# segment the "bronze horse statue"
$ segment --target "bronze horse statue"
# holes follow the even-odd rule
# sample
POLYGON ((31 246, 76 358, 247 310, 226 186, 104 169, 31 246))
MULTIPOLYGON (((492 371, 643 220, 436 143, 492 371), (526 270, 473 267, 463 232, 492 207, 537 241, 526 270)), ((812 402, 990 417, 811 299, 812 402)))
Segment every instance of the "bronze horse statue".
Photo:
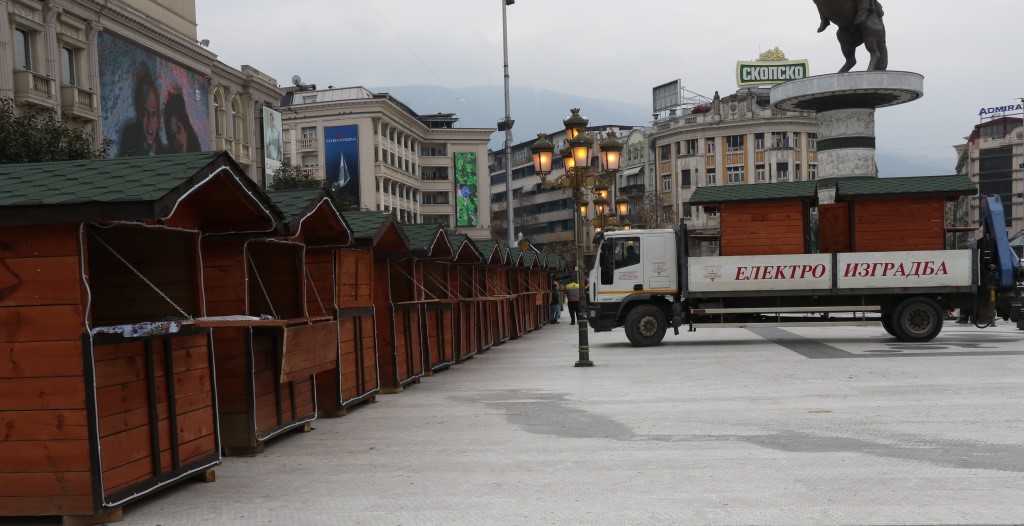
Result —
POLYGON ((887 69, 888 61, 885 26, 882 18, 884 14, 881 4, 876 0, 813 0, 818 9, 822 22, 817 32, 823 32, 830 22, 838 27, 837 36, 846 61, 840 72, 849 72, 857 62, 855 55, 857 46, 864 45, 871 56, 867 71, 883 71, 887 69))

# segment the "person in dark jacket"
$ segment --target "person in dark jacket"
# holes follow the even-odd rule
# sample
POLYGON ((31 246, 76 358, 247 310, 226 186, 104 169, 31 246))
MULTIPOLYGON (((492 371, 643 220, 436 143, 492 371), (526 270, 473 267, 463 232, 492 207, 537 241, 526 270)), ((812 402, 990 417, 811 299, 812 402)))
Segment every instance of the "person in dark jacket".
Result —
POLYGON ((556 282, 553 282, 551 289, 550 314, 550 322, 553 324, 557 324, 560 316, 560 305, 561 307, 560 293, 556 282))

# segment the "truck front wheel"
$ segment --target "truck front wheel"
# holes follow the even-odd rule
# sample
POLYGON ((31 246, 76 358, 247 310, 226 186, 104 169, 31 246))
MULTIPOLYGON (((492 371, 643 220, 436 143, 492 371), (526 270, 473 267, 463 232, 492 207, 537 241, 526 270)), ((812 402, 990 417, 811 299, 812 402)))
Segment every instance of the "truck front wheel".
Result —
POLYGON ((664 312, 654 305, 640 305, 630 310, 625 319, 624 327, 627 337, 632 344, 639 347, 654 346, 660 344, 666 332, 667 324, 664 312))
POLYGON ((894 310, 893 325, 894 332, 899 339, 909 342, 926 342, 935 338, 941 330, 943 325, 943 313, 939 305, 933 300, 922 297, 914 297, 904 301, 894 310))

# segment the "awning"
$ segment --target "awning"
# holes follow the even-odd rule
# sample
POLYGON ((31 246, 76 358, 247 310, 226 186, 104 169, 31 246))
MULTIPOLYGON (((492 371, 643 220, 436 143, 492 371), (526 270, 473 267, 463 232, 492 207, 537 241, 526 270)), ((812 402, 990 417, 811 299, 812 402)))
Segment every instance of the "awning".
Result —
POLYGON ((627 177, 634 176, 638 174, 643 171, 643 166, 636 166, 634 167, 627 168, 622 171, 622 177, 627 177))

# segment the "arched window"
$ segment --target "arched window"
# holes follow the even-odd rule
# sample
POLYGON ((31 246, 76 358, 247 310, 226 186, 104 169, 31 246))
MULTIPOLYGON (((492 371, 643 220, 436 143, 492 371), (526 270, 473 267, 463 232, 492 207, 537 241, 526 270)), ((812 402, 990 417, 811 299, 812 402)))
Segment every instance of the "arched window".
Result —
POLYGON ((218 137, 223 137, 225 133, 226 110, 223 92, 218 88, 214 94, 214 106, 215 128, 215 135, 218 137))
POLYGON ((245 117, 244 108, 240 97, 236 96, 232 101, 232 112, 233 124, 234 140, 239 142, 246 143, 245 132, 245 117))

